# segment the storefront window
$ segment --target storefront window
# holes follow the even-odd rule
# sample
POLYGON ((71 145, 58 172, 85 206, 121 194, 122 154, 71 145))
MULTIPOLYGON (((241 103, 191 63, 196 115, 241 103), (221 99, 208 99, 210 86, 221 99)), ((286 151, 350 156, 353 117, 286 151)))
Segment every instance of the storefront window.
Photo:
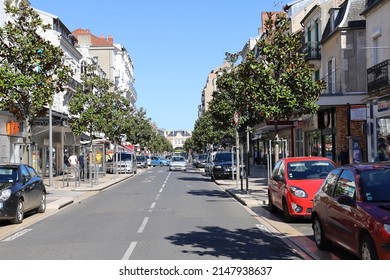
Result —
POLYGON ((312 132, 307 132, 306 142, 307 140, 306 147, 306 155, 313 156, 320 156, 321 154, 321 132, 319 131, 310 131, 312 132))
POLYGON ((385 117, 383 118, 379 118, 378 117, 376 126, 377 130, 377 148, 376 161, 385 161, 389 160, 390 154, 390 146, 389 148, 390 140, 390 117, 385 117))

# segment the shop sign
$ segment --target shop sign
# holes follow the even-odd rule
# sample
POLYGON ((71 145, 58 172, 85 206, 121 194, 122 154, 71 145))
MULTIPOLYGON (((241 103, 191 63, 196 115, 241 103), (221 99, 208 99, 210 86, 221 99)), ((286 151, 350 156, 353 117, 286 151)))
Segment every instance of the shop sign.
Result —
POLYGON ((390 106, 390 100, 380 100, 382 101, 378 101, 378 112, 386 111, 389 110, 390 106))

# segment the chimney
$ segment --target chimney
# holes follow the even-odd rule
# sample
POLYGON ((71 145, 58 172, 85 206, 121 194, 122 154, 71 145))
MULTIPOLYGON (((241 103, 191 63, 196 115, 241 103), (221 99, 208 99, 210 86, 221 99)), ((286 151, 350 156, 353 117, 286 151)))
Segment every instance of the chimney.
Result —
POLYGON ((113 45, 113 36, 112 35, 108 35, 108 43, 112 45, 113 45))

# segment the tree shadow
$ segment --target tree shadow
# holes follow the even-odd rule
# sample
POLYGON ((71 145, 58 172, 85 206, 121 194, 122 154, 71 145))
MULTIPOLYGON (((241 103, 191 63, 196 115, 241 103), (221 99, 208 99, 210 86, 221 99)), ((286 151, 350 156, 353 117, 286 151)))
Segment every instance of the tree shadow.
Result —
POLYGON ((240 229, 230 230, 215 226, 207 226, 203 227, 199 227, 200 231, 194 231, 187 233, 179 233, 172 236, 166 237, 172 244, 183 247, 182 253, 193 254, 200 256, 208 256, 218 258, 224 257, 229 259, 248 260, 257 260, 261 259, 268 260, 278 260, 303 259, 299 255, 285 244, 280 237, 262 232, 257 228, 240 229))
POLYGON ((205 182, 211 182, 209 178, 193 177, 180 177, 176 178, 178 180, 187 181, 196 182, 194 181, 205 182))
POLYGON ((217 197, 222 198, 230 198, 230 197, 226 192, 218 190, 212 190, 202 189, 200 190, 193 190, 186 192, 189 194, 196 196, 217 197))

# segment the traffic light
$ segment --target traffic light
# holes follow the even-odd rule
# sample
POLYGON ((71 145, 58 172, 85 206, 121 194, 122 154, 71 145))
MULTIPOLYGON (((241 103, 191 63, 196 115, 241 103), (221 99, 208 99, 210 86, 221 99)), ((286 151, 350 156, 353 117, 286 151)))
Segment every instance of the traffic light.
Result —
POLYGON ((12 134, 16 134, 20 132, 20 123, 18 122, 11 121, 6 124, 6 130, 7 134, 12 135, 12 134))

